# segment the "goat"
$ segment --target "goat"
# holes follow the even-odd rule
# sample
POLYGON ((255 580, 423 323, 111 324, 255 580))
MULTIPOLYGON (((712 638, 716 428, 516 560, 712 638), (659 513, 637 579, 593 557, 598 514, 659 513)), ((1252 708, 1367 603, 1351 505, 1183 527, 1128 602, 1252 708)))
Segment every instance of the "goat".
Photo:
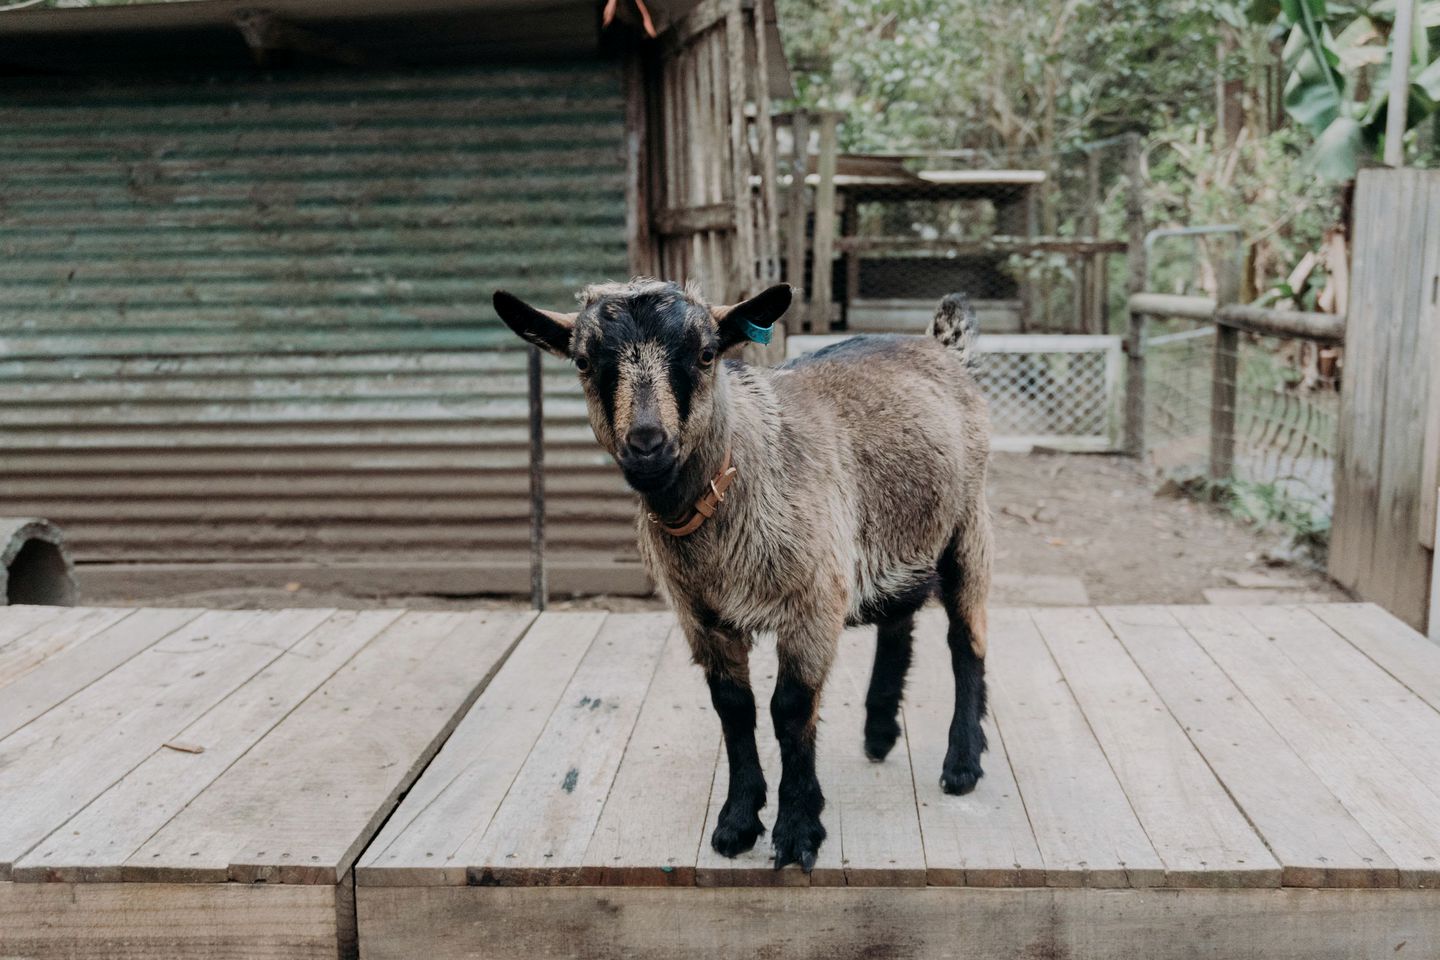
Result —
POLYGON ((584 289, 576 314, 541 311, 502 291, 494 295, 495 310, 515 334, 573 362, 583 385, 591 427, 643 501, 638 527, 643 562, 670 600, 721 720, 730 771, 728 793, 710 843, 729 858, 752 848, 764 828, 759 818, 767 790, 755 743, 756 706, 749 679, 749 650, 756 631, 775 631, 780 669, 770 708, 783 761, 773 833, 776 870, 793 862, 809 873, 826 834, 820 818, 825 799, 815 773, 815 738, 821 690, 846 625, 878 624, 878 643, 866 704, 864 748, 871 761, 883 761, 901 733, 896 719, 911 654, 914 615, 937 588, 950 622, 947 634, 955 680, 955 705, 940 782, 946 793, 967 794, 982 775, 986 614, 992 543, 985 488, 989 441, 986 405, 969 371, 977 324, 966 299, 953 293, 942 302, 926 336, 858 336, 771 370, 718 358, 745 339, 763 340, 791 303, 790 287, 778 285, 734 306, 708 307, 695 289, 644 278, 584 289))

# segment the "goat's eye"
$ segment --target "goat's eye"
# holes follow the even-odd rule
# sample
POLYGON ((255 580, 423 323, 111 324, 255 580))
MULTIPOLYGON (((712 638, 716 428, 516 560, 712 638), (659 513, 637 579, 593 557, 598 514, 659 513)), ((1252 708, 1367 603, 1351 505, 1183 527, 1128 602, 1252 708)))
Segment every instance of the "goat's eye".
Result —
POLYGON ((586 357, 578 356, 574 358, 576 369, 582 373, 587 372, 590 368, 590 362, 586 357))
POLYGON ((715 352, 708 348, 703 350, 700 356, 700 364, 707 367, 711 365, 715 359, 715 352))

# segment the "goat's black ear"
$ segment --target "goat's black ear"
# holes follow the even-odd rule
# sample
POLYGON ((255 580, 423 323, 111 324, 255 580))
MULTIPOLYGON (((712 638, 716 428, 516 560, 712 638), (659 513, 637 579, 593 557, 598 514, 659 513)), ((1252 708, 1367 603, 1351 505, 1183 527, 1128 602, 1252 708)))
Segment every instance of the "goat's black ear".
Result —
POLYGON ((717 324, 721 352, 738 343, 750 340, 768 343, 771 326, 785 314, 792 302, 792 288, 787 284, 779 284, 771 287, 751 298, 735 305, 712 307, 711 312, 717 324))
POLYGON ((569 358, 574 325, 578 315, 574 313, 565 314, 534 308, 518 298, 504 291, 495 291, 493 301, 496 312, 509 328, 523 339, 549 352, 564 358, 569 358))

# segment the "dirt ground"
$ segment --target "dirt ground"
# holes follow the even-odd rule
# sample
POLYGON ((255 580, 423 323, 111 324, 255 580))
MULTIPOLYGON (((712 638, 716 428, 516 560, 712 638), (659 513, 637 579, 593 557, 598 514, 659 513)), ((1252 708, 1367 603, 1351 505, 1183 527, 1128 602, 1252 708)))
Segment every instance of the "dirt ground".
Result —
MULTIPOLYGON (((991 467, 990 502, 996 530, 996 586, 991 598, 994 605, 1073 603, 1204 603, 1206 589, 1216 588, 1236 593, 1272 586, 1313 599, 1346 599, 1346 595, 1319 571, 1266 559, 1285 550, 1281 536, 1258 532, 1211 506, 1155 492, 1162 486, 1154 474, 1119 456, 1040 454, 995 454, 991 467)), ((404 606, 414 609, 510 608, 528 605, 521 598, 408 596, 374 597, 295 589, 228 589, 218 582, 213 589, 179 594, 108 596, 86 593, 85 602, 107 604, 190 605, 224 609, 311 606, 363 607, 404 606)), ((663 607, 655 598, 601 596, 555 599, 554 609, 645 610, 663 607)))

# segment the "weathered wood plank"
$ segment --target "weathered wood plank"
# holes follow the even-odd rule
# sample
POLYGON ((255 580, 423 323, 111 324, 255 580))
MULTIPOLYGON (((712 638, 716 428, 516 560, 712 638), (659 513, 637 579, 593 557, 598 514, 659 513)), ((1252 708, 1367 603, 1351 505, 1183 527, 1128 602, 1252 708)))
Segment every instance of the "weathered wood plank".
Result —
POLYGON ((1046 870, 1046 881, 1050 886, 1140 887, 1158 884, 1164 879, 1164 864, 1148 840, 1106 758, 1027 612, 992 611, 987 671, 991 688, 990 706, 1005 743, 1046 870))
POLYGON ((533 614, 489 611, 470 613, 408 613, 388 627, 124 862, 120 875, 127 881, 277 881, 283 883, 336 883, 393 808, 397 796, 412 783, 528 625, 533 614))
POLYGON ((41 665, 50 658, 114 625, 131 614, 133 610, 121 608, 58 608, 59 612, 33 629, 0 647, 0 688, 10 684, 41 665))
POLYGON ((925 886, 926 862, 910 755, 904 735, 883 763, 872 763, 864 754, 865 699, 876 645, 875 628, 851 628, 843 632, 823 704, 823 752, 819 753, 821 784, 827 799, 826 814, 830 824, 828 845, 838 841, 846 884, 853 886, 925 886))
POLYGON ((695 865, 701 845, 710 842, 704 833, 711 787, 717 763, 724 763, 719 724, 713 711, 702 672, 693 664, 684 634, 675 627, 666 640, 659 665, 583 859, 581 882, 620 885, 694 886, 695 865))
POLYGON ((14 865, 12 875, 15 880, 75 881, 121 881, 121 867, 138 849, 376 635, 395 621, 404 611, 338 611, 187 728, 178 732, 171 742, 184 745, 186 749, 159 748, 14 865))
POLYGON ((1323 621, 1433 708, 1440 711, 1440 646, 1430 641, 1393 615, 1373 604, 1323 604, 1305 608, 1323 621))
POLYGON ((959 798, 944 793, 938 782, 948 744, 948 731, 954 704, 954 683, 945 636, 946 622, 938 610, 930 609, 918 616, 913 659, 903 704, 904 724, 925 853, 927 884, 954 886, 1045 886, 1045 870, 1003 740, 991 716, 982 721, 989 748, 982 761, 985 774, 973 793, 959 798))
POLYGON ((668 614, 610 614, 581 663, 486 831, 460 847, 455 858, 469 867, 472 882, 545 885, 577 882, 593 833, 657 666, 672 620, 668 614))
MULTIPOLYGON (((1320 690, 1349 715, 1351 721, 1372 736, 1437 797, 1440 792, 1440 714, 1308 611, 1271 607, 1235 607, 1236 611, 1268 640, 1272 648, 1283 652, 1320 690)), ((1440 809, 1433 818, 1440 827, 1440 809)))
POLYGON ((1101 607, 1103 616, 1160 697, 1281 864, 1283 885, 1311 887, 1328 886, 1354 887, 1393 886, 1397 881, 1396 865, 1337 798, 1189 634, 1166 607, 1101 607))
POLYGON ((595 959, 668 960, 681 956, 737 960, 769 955, 818 960, 882 956, 899 960, 964 957, 968 960, 1010 960, 1017 957, 1173 960, 1313 960, 1319 956, 1378 960, 1440 953, 1440 912, 1434 891, 1154 889, 1145 891, 1076 889, 817 889, 798 892, 760 889, 703 890, 584 888, 534 890, 451 887, 416 891, 392 888, 359 890, 359 930, 367 960, 411 960, 422 942, 427 960, 457 960, 482 955, 499 960, 573 956, 580 952, 595 959))
POLYGON ((1196 607, 1179 610, 1176 614, 1189 632, 1312 770, 1323 781, 1396 864, 1400 886, 1440 887, 1440 798, 1372 736, 1351 721, 1350 715, 1279 651, 1234 608, 1196 607))
POLYGON ((90 883, 81 884, 0 882, 0 956, 34 958, 64 957, 73 960, 154 960, 162 957, 177 960, 333 960, 337 955, 337 891, 335 887, 225 884, 195 885, 90 883))
POLYGON ((37 605, 15 605, 0 607, 0 649, 3 649, 24 636, 67 612, 67 608, 37 605))
POLYGON ((1034 610, 1031 615, 1156 851, 1164 863, 1166 886, 1277 886, 1280 881, 1280 867, 1103 620, 1091 609, 1034 610))
POLYGON ((323 609, 267 612, 212 612, 195 619, 56 707, 0 741, 0 796, 6 797, 7 816, 0 818, 0 877, 8 878, 11 865, 40 840, 255 673, 291 647, 333 611, 323 609))
POLYGON ((358 885, 437 884, 466 884, 468 863, 456 857, 466 840, 483 835, 605 619, 601 612, 541 613, 498 674, 470 710, 355 867, 358 885))
POLYGON ((0 696, 0 740, 54 707, 169 634, 200 616, 200 609, 169 608, 165 609, 136 610, 120 622, 49 658, 22 677, 7 685, 0 696))

